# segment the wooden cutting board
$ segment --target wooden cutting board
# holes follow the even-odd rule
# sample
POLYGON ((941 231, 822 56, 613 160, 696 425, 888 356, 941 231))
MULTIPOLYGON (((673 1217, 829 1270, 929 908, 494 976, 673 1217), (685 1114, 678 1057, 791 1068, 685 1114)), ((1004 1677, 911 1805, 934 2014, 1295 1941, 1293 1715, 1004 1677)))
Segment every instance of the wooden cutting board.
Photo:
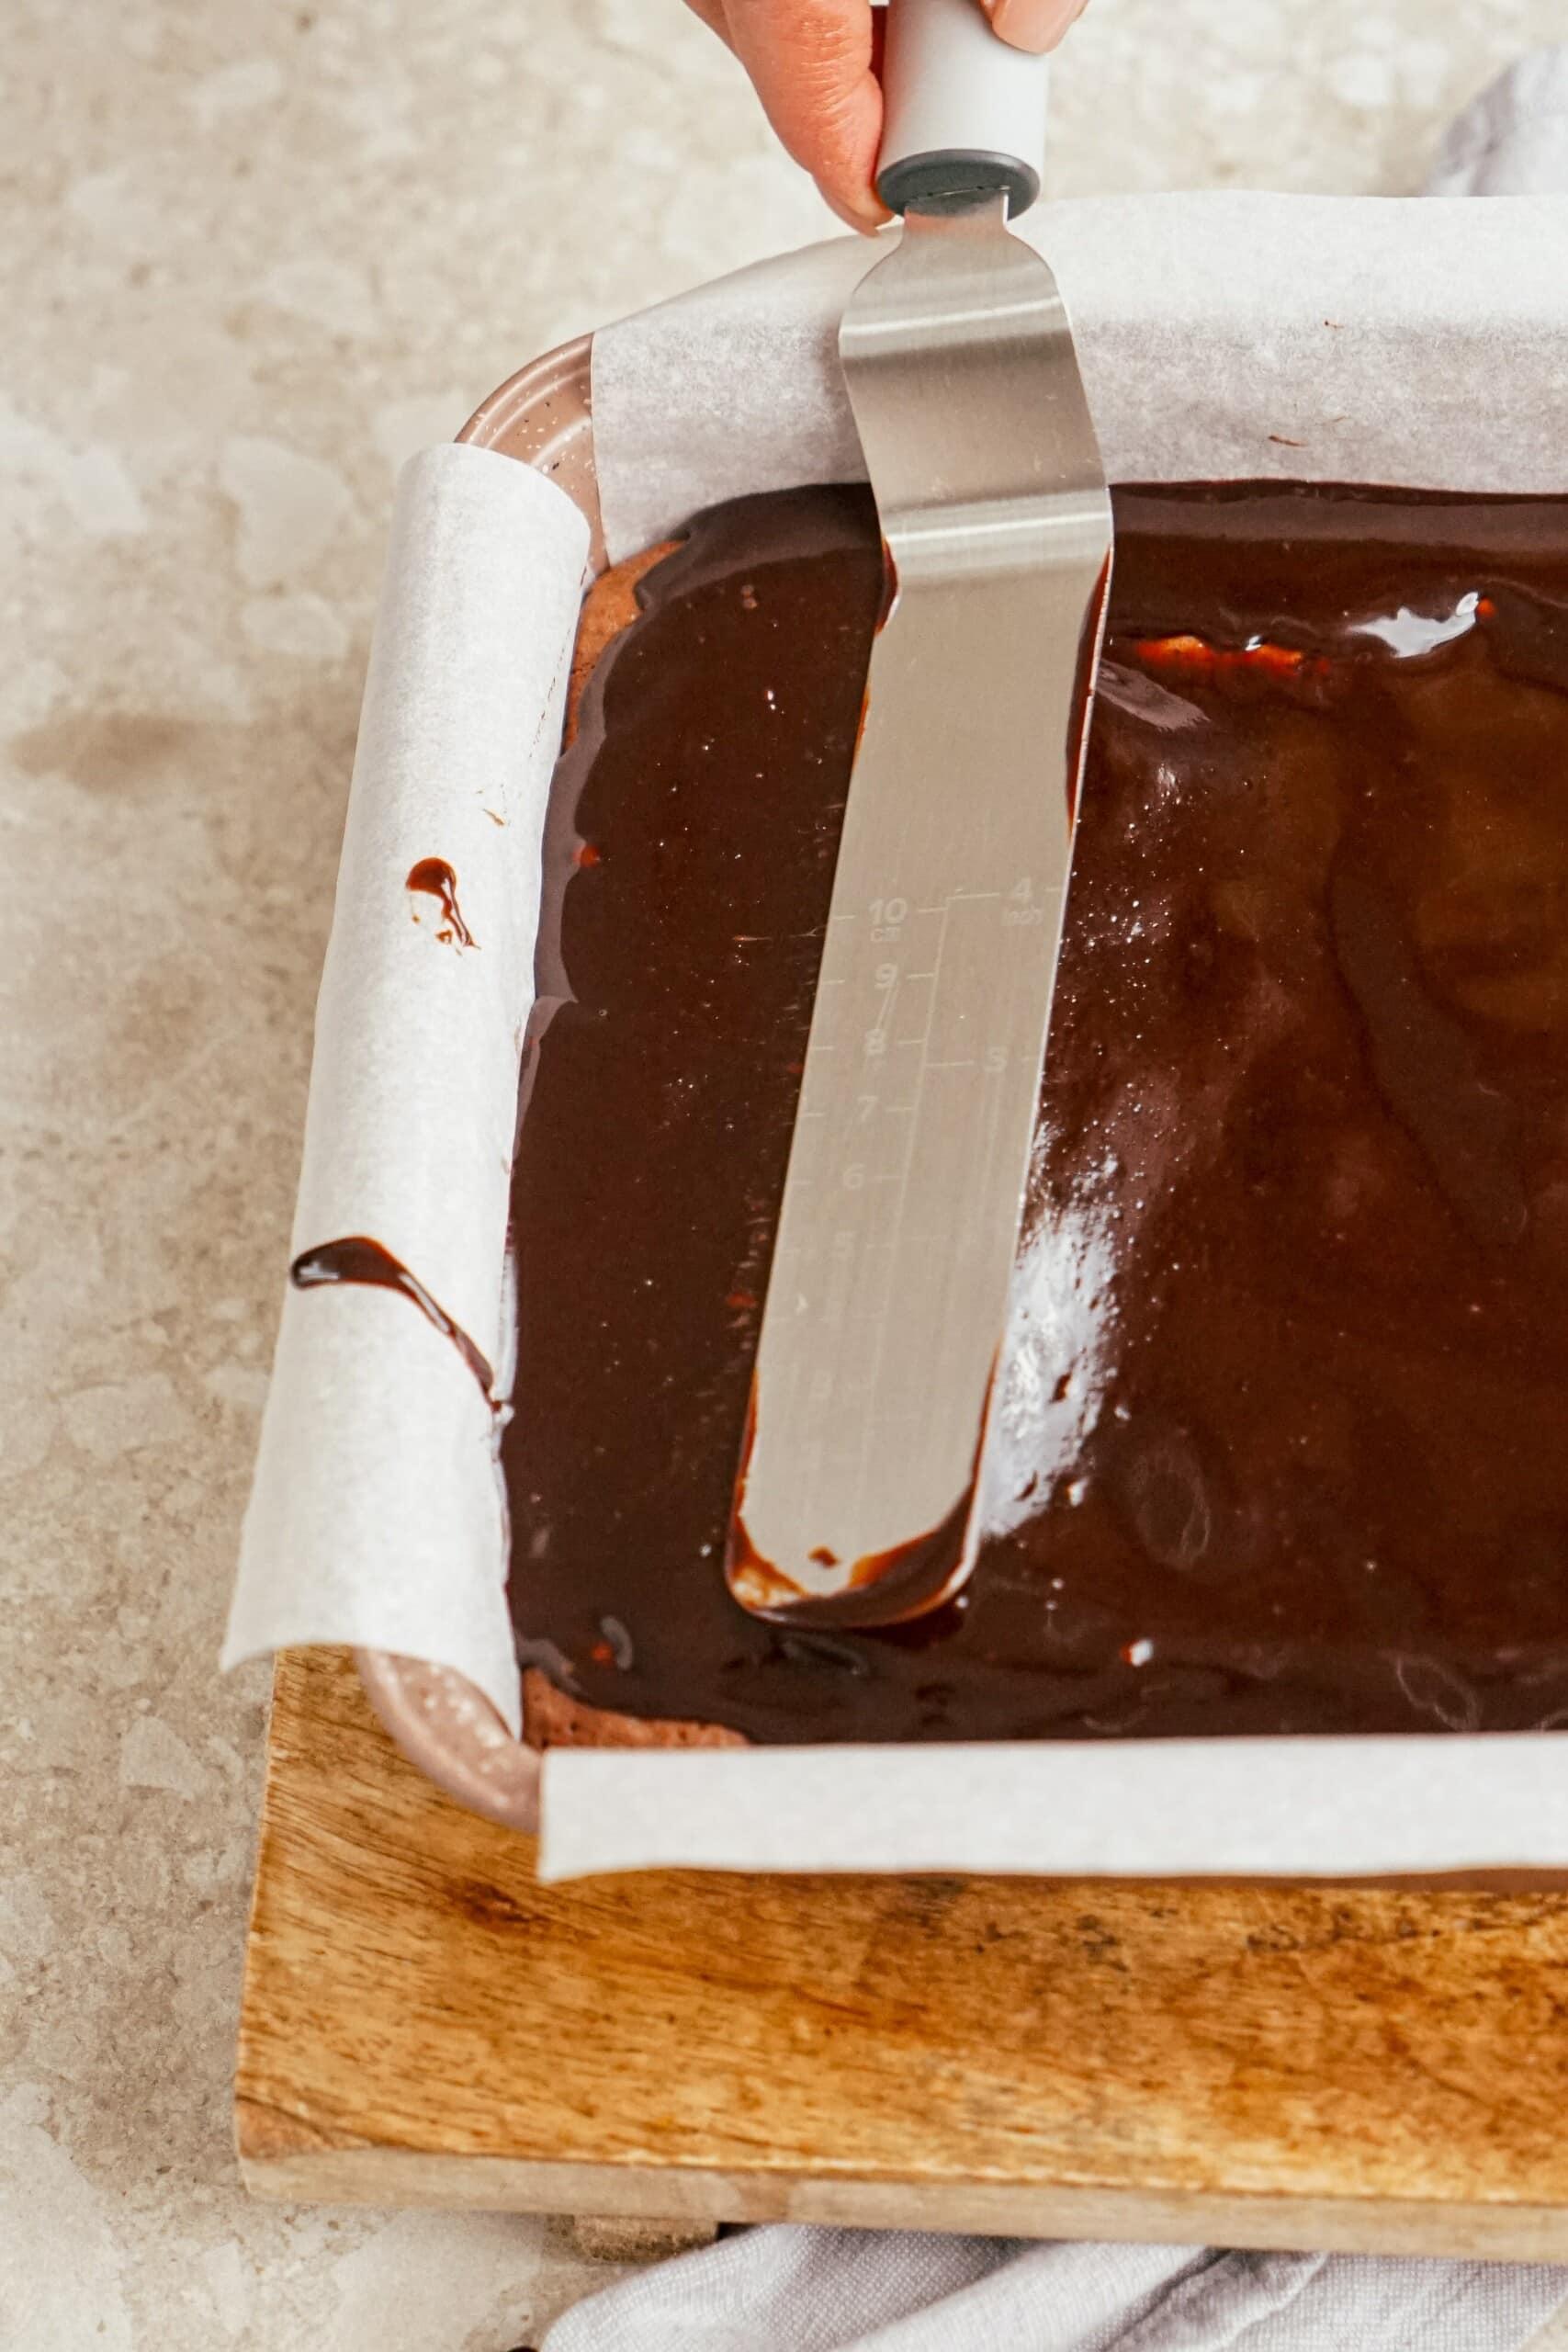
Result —
POLYGON ((237 2138, 248 2184, 265 2196, 631 2215, 696 2222, 773 2218, 1257 2245, 1568 2259, 1568 1896, 936 1879, 776 1880, 671 1873, 540 1887, 529 1841, 461 1812, 403 1761, 373 1717, 346 1657, 289 1656, 278 1671, 237 2073, 237 2138))

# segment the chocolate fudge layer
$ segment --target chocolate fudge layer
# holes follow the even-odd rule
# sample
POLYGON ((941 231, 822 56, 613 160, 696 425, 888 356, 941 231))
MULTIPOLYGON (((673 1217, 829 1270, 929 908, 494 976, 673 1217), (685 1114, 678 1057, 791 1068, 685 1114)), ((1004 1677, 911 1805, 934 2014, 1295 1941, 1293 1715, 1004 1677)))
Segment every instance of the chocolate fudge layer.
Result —
POLYGON ((554 797, 541 1014, 528 1053, 513 1208, 520 1266, 518 1411, 504 1437, 520 1651, 568 1702, 782 1741, 1513 1729, 1568 1721, 1568 503, 1260 486, 1118 493, 1116 571, 1013 1311, 983 1473, 986 1537, 969 1587, 939 1611, 885 1632, 818 1634, 749 1617, 726 1591, 723 1548, 882 571, 867 494, 832 487, 739 501, 698 517, 684 546, 639 579, 636 620, 599 651, 554 797))

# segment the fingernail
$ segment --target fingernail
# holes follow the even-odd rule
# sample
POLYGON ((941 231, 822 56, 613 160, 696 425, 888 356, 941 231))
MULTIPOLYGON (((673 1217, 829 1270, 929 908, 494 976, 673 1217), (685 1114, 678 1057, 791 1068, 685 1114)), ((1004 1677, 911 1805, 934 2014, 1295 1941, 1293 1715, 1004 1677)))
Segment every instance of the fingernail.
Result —
POLYGON ((831 209, 845 225, 863 235, 874 235, 892 216, 869 191, 863 206, 852 207, 818 182, 818 192, 831 209))
POLYGON ((991 0, 990 12, 993 29, 1001 39, 1021 49, 1038 53, 1054 48, 1083 11, 1086 0, 991 0))

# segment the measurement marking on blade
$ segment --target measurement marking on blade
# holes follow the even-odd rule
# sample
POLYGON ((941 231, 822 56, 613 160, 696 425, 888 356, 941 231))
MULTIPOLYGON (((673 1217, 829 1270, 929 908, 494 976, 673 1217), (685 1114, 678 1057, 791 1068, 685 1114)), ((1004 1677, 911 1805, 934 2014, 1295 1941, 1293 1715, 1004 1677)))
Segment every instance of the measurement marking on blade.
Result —
MULTIPOLYGON (((882 1001, 871 1030, 867 1033, 866 1048, 868 1052, 874 1051, 871 1039, 885 1040, 886 1034, 898 993, 898 983, 896 967, 890 964, 883 967, 893 976, 884 988, 879 981, 879 991, 882 995, 882 1001)), ((880 1052, 882 1048, 880 1043, 874 1050, 880 1052)))
POLYGON ((955 1069, 976 1067, 976 1057, 971 1057, 959 1059, 937 1060, 929 1060, 924 1066, 929 1070, 955 1069))
POLYGON ((977 900, 1001 898, 1002 893, 998 890, 987 891, 954 891, 952 896, 955 899, 977 900))

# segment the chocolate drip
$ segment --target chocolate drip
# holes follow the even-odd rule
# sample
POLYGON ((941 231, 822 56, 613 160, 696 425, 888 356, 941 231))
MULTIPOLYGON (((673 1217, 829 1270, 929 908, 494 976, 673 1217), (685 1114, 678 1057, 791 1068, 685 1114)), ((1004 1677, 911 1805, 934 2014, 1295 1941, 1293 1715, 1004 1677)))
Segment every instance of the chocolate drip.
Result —
POLYGON ((724 1545, 882 568, 870 498, 845 488, 784 493, 716 508, 640 583, 641 615, 598 661, 553 796, 539 976, 554 1016, 533 1035, 513 1204, 520 1261, 520 1414, 502 1440, 515 1541, 511 1600, 519 1628, 589 1704, 787 1741, 1526 1728, 1568 1719, 1568 503, 1259 486, 1118 492, 1118 551, 1032 1182, 982 1476, 982 1550, 964 1591, 908 1624, 813 1632, 749 1618, 724 1589, 724 1545))
MULTIPOLYGON (((416 862, 409 872, 405 887, 410 892, 434 896, 441 907, 444 920, 435 935, 442 943, 454 944, 459 949, 478 946, 461 916, 457 897, 457 876, 452 866, 444 859, 428 857, 416 862)), ((498 824, 504 820, 493 819, 498 824)))
POLYGON ((349 1237, 324 1244, 299 1255, 290 1268, 290 1281, 300 1290, 325 1285, 348 1284, 392 1289, 409 1298, 441 1334, 449 1339, 493 1407, 493 1374, 489 1362, 466 1333, 446 1312, 414 1274, 379 1243, 367 1237, 349 1237))

